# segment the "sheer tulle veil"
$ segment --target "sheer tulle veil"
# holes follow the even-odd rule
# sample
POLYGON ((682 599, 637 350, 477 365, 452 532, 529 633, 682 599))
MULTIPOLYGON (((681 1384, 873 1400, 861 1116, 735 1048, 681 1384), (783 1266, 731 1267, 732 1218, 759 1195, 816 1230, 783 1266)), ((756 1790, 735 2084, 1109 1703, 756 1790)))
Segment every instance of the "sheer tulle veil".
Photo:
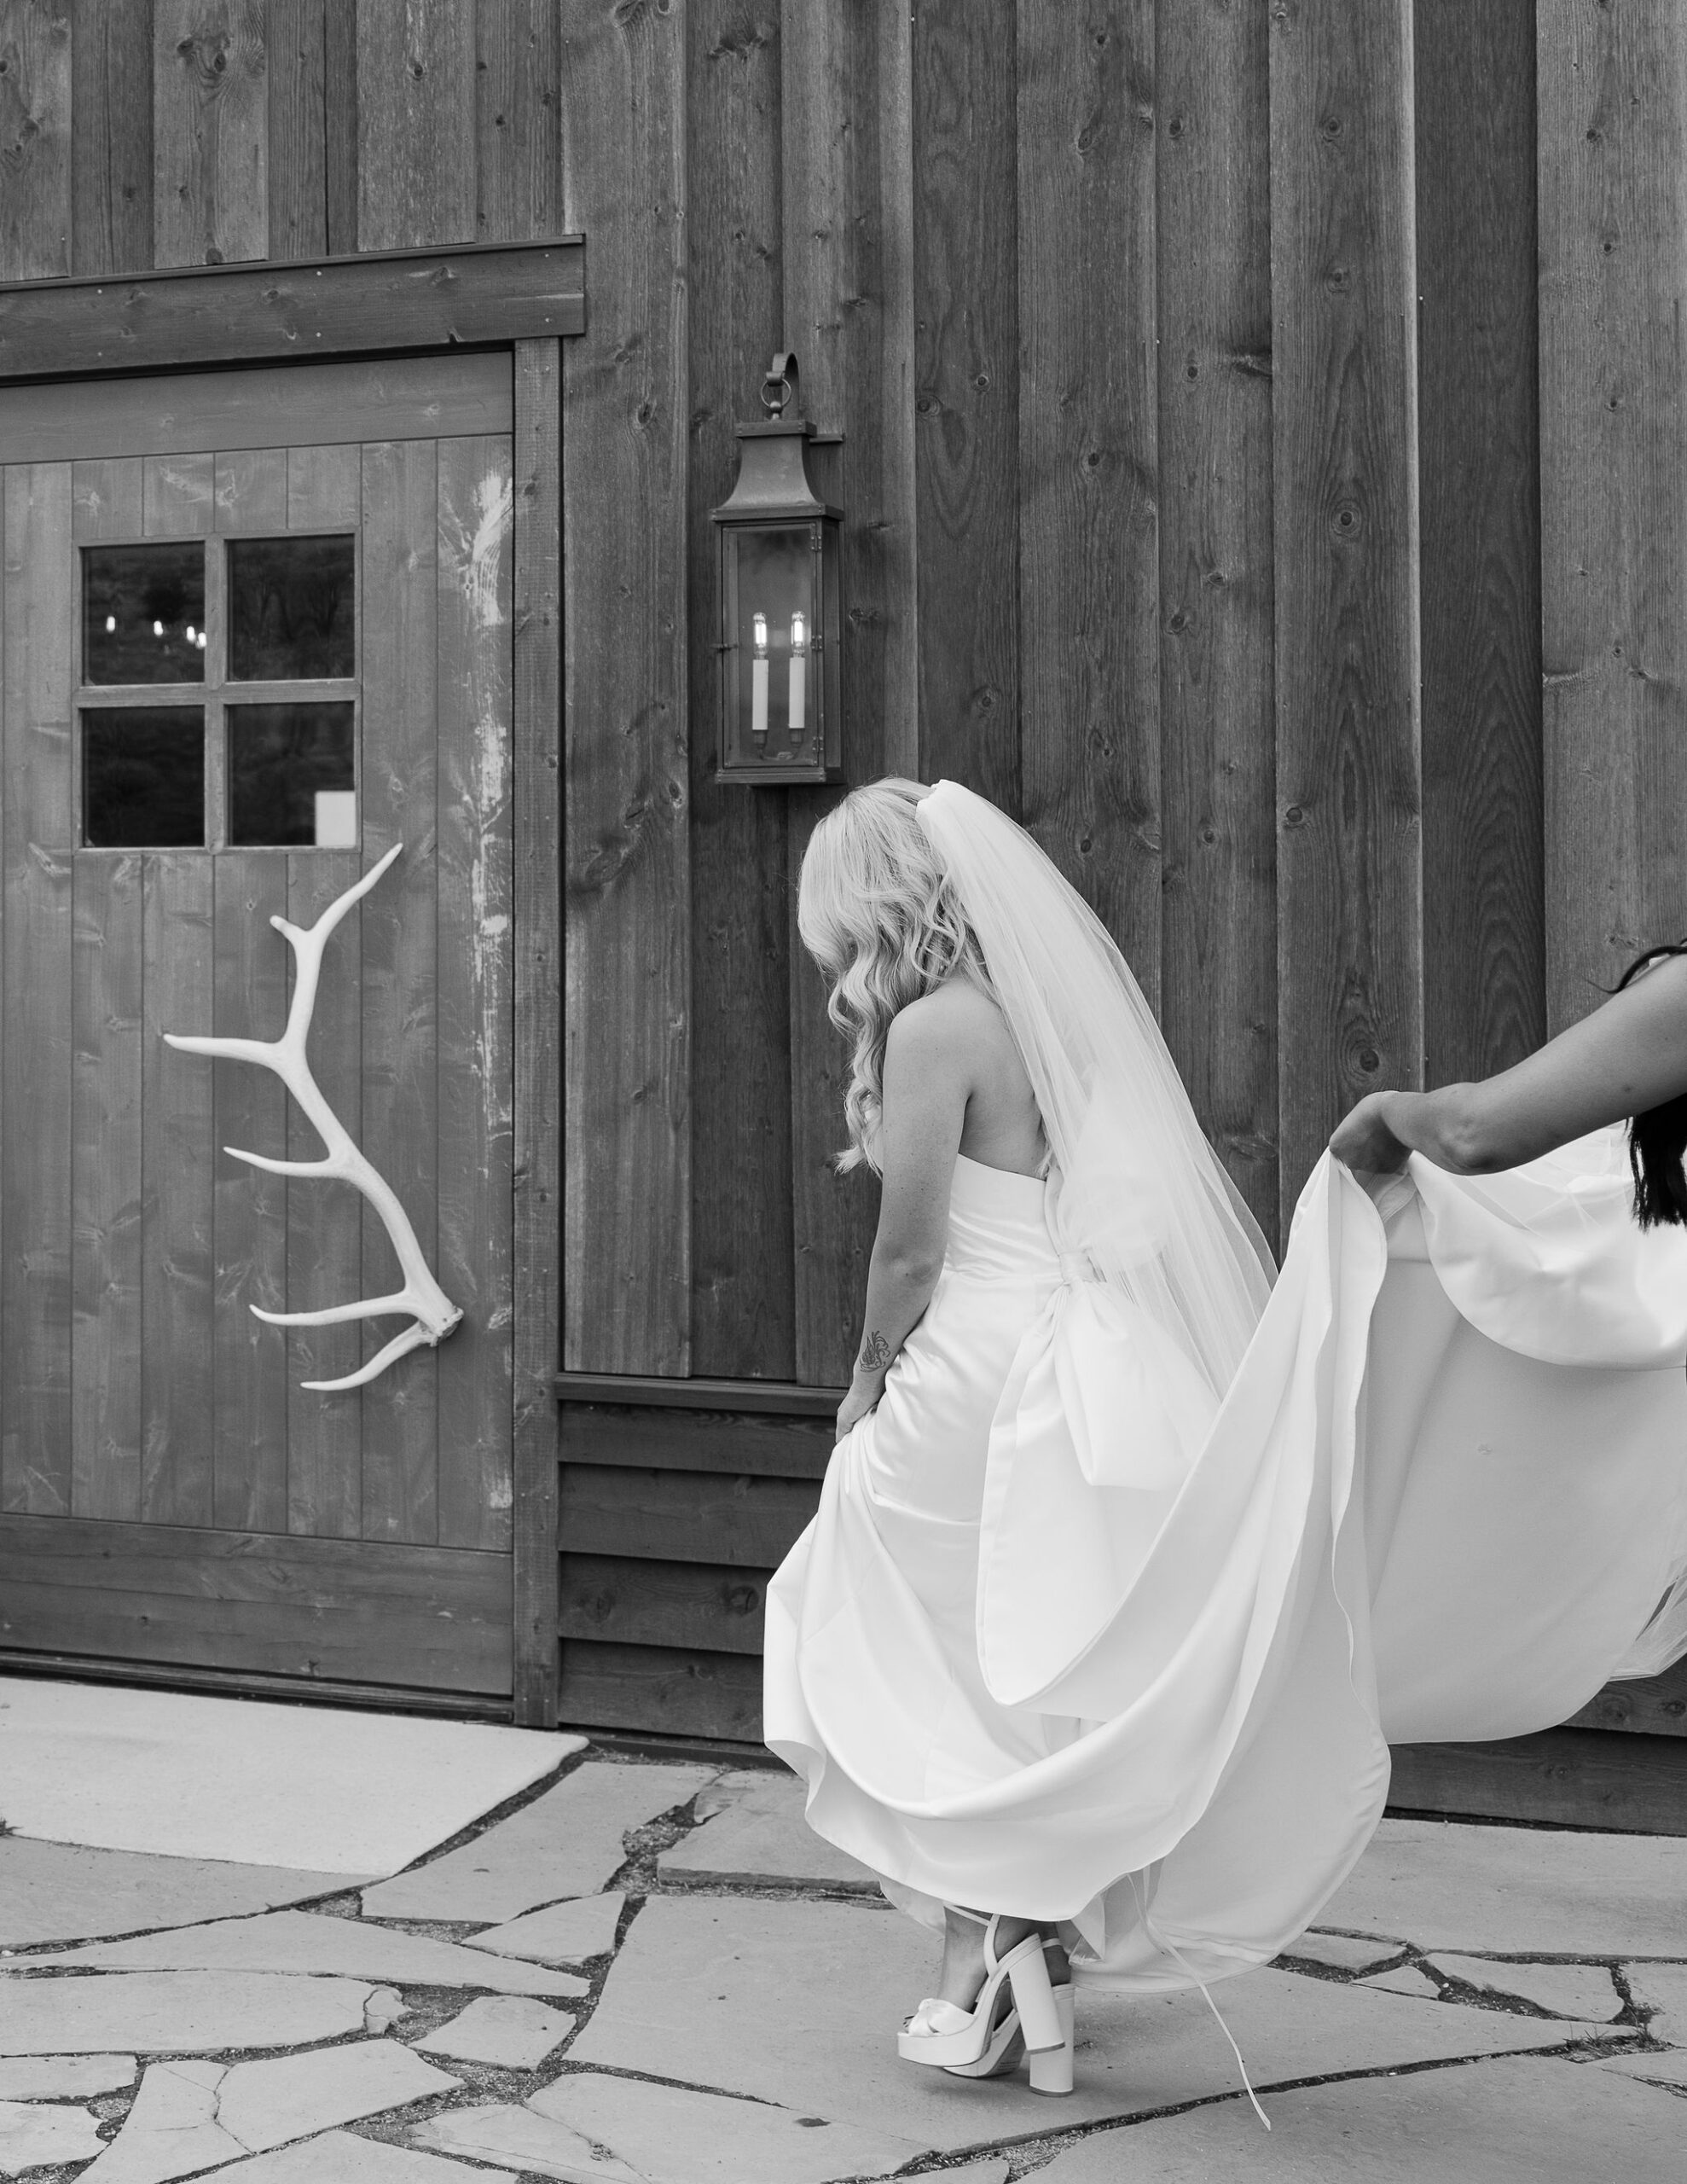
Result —
POLYGON ((1098 1280, 1122 1292, 1170 1336, 1221 1397, 1261 1315, 1275 1271, 1270 1252, 1251 1214, 1204 1136, 1158 1026, 1125 960, 1100 921, 1028 834, 988 801, 953 781, 942 781, 916 806, 919 821, 939 855, 980 944, 995 993, 1032 1080, 1058 1173, 1050 1224, 1075 1278, 1098 1280))

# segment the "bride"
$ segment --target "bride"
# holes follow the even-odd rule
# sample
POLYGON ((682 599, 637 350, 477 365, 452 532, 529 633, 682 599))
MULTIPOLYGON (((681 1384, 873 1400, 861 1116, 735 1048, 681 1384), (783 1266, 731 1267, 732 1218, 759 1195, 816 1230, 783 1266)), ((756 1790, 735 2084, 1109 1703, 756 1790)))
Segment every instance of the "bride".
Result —
POLYGON ((859 1354, 818 1514, 768 1588, 765 1718, 768 1744, 807 1780, 809 1824, 878 1873, 887 1897, 943 1937, 937 1985, 898 2035, 904 2059, 978 2077, 1028 2062, 1036 2090, 1071 2089, 1075 1985, 1133 1991, 1201 1984, 1268 1961, 1305 1928, 1365 1848, 1387 1798, 1388 1740, 1505 1737, 1566 1718, 1615 1673, 1653 1674, 1687 1646, 1687 1231, 1636 1229, 1609 1132, 1511 1175, 1471 1181, 1419 1162, 1365 1188, 1327 1156, 1303 1193, 1282 1275, 1199 1128, 1151 1013, 1106 932, 1021 829, 966 789, 888 780, 854 792, 816 829, 803 869, 798 922, 853 1050, 843 1167, 869 1161, 884 1186, 859 1354))

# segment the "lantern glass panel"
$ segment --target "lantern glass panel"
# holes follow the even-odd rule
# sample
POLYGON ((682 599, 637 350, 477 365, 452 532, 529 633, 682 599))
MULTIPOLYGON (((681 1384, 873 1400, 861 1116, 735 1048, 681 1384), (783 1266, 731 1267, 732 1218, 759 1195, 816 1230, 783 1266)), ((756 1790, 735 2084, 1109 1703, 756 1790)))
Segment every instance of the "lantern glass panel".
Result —
POLYGON ((809 525, 735 531, 736 565, 736 757, 740 764, 788 764, 812 753, 820 713, 814 555, 809 525))

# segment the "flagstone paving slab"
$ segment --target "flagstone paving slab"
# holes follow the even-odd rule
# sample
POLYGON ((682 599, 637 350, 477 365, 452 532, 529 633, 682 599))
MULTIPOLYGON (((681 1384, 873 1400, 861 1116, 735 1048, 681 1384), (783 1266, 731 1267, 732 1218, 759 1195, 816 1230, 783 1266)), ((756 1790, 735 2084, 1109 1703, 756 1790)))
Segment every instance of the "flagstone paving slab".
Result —
POLYGON ((461 2081, 425 2062, 405 2046, 380 2040, 229 2065, 187 2059, 151 2065, 121 2130, 85 2174, 86 2184, 157 2184, 272 2148, 313 2133, 402 2106, 459 2085, 461 2081))
POLYGON ((1638 2054, 1600 2064, 1600 2068, 1656 2083, 1681 2087, 1687 2091, 1687 2051, 1674 2048, 1661 2053, 1638 2054))
POLYGON ((1299 1937, 1284 1954, 1288 1957, 1355 1972, 1365 1971, 1399 1953, 1393 1943, 1342 1935, 1308 1932, 1299 1937))
POLYGON ((0 2100, 78 2099, 126 2088, 134 2082, 138 2064, 135 2055, 107 2055, 28 2057, 0 2061, 0 2100))
POLYGON ((1590 2021, 1608 2022, 1617 2015, 1622 2005, 1608 1969, 1597 1966, 1496 1961, 1439 1952, 1432 1961, 1444 1974, 1496 1995, 1520 1996, 1561 2016, 1590 2021))
POLYGON ((1440 1998, 1441 1989, 1437 1983, 1419 1967, 1411 1964, 1405 1964, 1363 1981, 1366 1988, 1434 2000, 1440 1998))
POLYGON ((0 2174, 14 2176, 28 2169, 87 2159, 101 2151, 96 2117, 83 2107, 43 2106, 0 2100, 0 2174))
POLYGON ((710 1879, 768 1883, 802 1883, 878 1892, 878 1878, 869 1869, 816 1834, 803 1818, 807 1787, 794 1774, 748 1769, 726 1775, 699 1797, 695 1810, 706 1820, 657 1859, 661 1877, 695 1883, 710 1879))
POLYGON ((432 1862, 363 1891, 363 1909, 370 1916, 472 1921, 506 1921, 559 1898, 597 1894, 624 1862, 623 1835, 687 1800, 713 1779, 716 1769, 693 1765, 635 1765, 588 1761, 538 1798, 472 1841, 432 1862))
POLYGON ((577 1963, 612 1951, 625 1895, 616 1893, 567 1900, 464 1939, 466 1946, 546 1963, 577 1963))
POLYGON ((120 1972, 74 1978, 0 1978, 0 2055, 55 2056, 131 2049, 139 2053, 219 2051, 298 2046, 367 2030, 364 2007, 377 1992, 367 1982, 258 1972, 186 1971, 154 1973, 120 1972))
POLYGON ((334 1974, 397 1982, 474 1988, 555 1997, 579 1996, 588 1991, 588 1983, 576 1976, 357 1920, 283 1910, 246 1920, 222 1921, 114 1943, 101 1943, 32 1957, 31 1966, 91 1965, 105 1968, 219 1968, 334 1974))
POLYGON ((941 2171, 942 2184, 1006 2184, 1010 2174, 1010 2163, 1006 2157, 993 2157, 981 2162, 941 2171))
POLYGON ((323 1873, 101 1849, 9 1836, 0 1838, 0 1949, 130 1934, 209 1919, 249 1914, 334 1892, 369 1877, 323 1873))
MULTIPOLYGON (((681 1896, 649 1899, 630 1928, 594 2013, 570 2049, 571 2062, 623 2069, 757 2097, 840 2122, 854 2121, 949 2152, 1053 2128, 1055 2104, 1031 2093, 1023 2077, 974 2083, 897 2062, 893 2034, 912 2002, 929 1989, 934 1961, 930 1937, 908 1920, 863 1905, 681 1896)), ((1597 2039, 1606 2030, 1452 2006, 1287 1972, 1258 1972, 1223 1984, 1215 1995, 1258 2083, 1597 2039)), ((1057 2105, 1062 2124, 1136 2112, 1224 2093, 1236 2085, 1232 2058, 1198 1992, 1128 1998, 1087 1992, 1080 1996, 1077 2091, 1057 2105)))
POLYGON ((5 1819, 23 1836, 141 1852, 336 1873, 345 1885, 372 1874, 391 1874, 446 1841, 496 1805, 546 1778, 585 1743, 578 1735, 328 1707, 9 1676, 0 1676, 0 1778, 6 1781, 5 1819))
POLYGON ((533 2069, 543 2063, 573 2029, 576 2018, 530 1998, 502 1996, 478 1996, 456 2017, 410 2043, 420 2051, 457 2059, 482 2062, 516 2069, 533 2069))
POLYGON ((916 2143, 891 2135, 707 2092, 594 2074, 571 2074, 533 2095, 525 2105, 471 2107, 444 2111, 415 2128, 415 2143, 571 2181, 604 2180, 606 2184, 818 2184, 897 2169, 925 2150, 916 2143))
POLYGON ((1656 2013, 1650 2021, 1651 2036, 1677 2047, 1687 2048, 1687 1965, 1632 1964, 1626 1968, 1630 1990, 1636 2001, 1656 2013))
POLYGON ((1546 1955, 1687 1957, 1687 1838, 1587 1833, 1384 1819, 1350 1878, 1319 1912, 1319 1926, 1398 1937, 1423 1949, 1546 1955))
POLYGON ((215 2171, 217 2181, 239 2180, 239 2184, 489 2184, 486 2170, 347 2132, 333 2131, 215 2171))
POLYGON ((1662 2108, 1676 2096, 1622 2084, 1603 2071, 1572 2063, 1519 2059, 1476 2062, 1464 2067, 1307 2087, 1265 2100, 1273 2129, 1265 2133, 1244 2100, 1233 2100, 1085 2138, 1035 2172, 1035 2184, 1119 2184, 1124 2177, 1153 2179, 1153 2184, 1680 2184, 1682 2160, 1678 2103, 1673 2117, 1662 2108))

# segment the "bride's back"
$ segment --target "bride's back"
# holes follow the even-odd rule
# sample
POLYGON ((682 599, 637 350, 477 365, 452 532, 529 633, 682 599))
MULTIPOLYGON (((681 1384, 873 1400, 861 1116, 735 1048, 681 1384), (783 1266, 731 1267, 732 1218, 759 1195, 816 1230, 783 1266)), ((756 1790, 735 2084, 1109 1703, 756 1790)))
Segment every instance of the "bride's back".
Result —
POLYGON ((1038 1108, 1028 1074, 999 1007, 969 978, 961 973, 907 1007, 902 1014, 919 1017, 965 1065, 970 1085, 959 1147, 962 1156, 988 1166, 1027 1175, 1041 1174, 1048 1152, 1038 1108))

